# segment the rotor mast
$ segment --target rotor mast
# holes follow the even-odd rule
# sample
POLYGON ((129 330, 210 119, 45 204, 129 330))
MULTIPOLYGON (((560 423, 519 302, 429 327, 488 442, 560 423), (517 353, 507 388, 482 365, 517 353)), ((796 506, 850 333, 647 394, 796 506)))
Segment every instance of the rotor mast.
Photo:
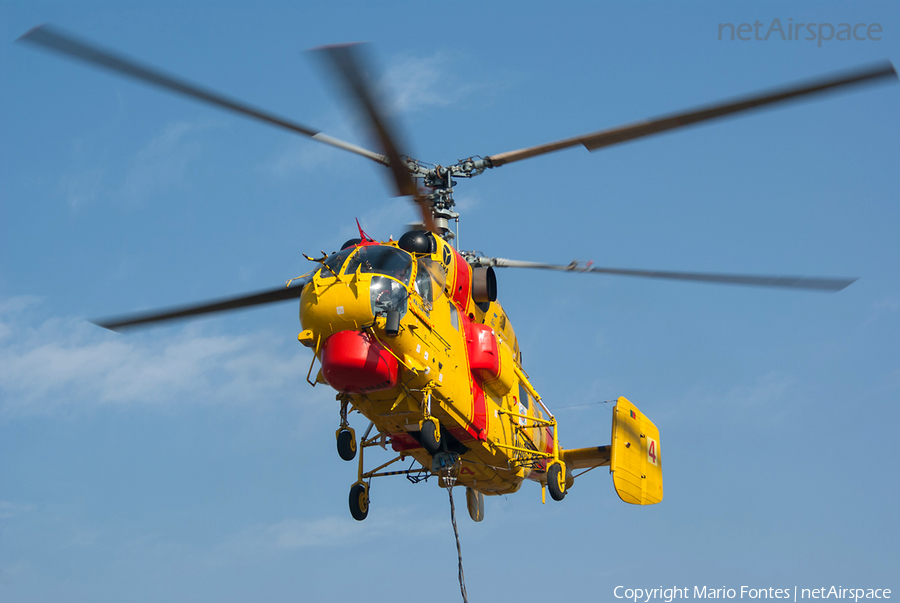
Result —
POLYGON ((454 241, 457 248, 459 243, 457 235, 450 228, 451 221, 455 221, 457 225, 457 233, 460 214, 454 210, 455 202, 453 195, 453 188, 457 183, 453 178, 472 178, 480 174, 486 169, 493 167, 490 159, 476 156, 460 160, 455 164, 446 167, 439 165, 428 164, 404 155, 403 159, 412 177, 417 180, 426 191, 422 194, 429 204, 436 233, 449 242, 454 241))

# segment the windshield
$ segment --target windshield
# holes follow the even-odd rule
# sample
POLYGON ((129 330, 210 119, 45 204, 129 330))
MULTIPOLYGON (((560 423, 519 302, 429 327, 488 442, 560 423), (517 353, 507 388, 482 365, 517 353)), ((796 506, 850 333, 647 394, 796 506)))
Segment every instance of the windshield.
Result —
POLYGON ((359 248, 349 261, 344 273, 349 274, 355 273, 358 268, 361 273, 370 273, 386 275, 396 279, 408 286, 411 274, 412 260, 408 253, 393 247, 378 245, 372 245, 359 248))
POLYGON ((321 277, 332 277, 340 273, 341 267, 346 259, 355 248, 351 247, 332 254, 325 259, 322 267, 318 269, 319 275, 321 277))

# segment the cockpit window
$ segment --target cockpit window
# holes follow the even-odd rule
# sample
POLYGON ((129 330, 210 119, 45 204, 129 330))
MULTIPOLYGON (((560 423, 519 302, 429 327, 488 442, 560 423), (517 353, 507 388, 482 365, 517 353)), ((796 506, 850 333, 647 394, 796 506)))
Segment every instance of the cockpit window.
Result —
POLYGON ((353 252, 355 248, 351 247, 333 254, 323 261, 324 265, 318 270, 320 277, 332 277, 336 274, 340 274, 340 270, 347 257, 353 252))
POLYGON ((441 297, 446 281, 446 273, 441 265, 427 257, 422 257, 417 260, 416 290, 423 299, 429 304, 441 297))
POLYGON ((417 272, 415 283, 415 287, 416 291, 427 304, 431 304, 433 301, 433 294, 432 281, 428 273, 419 266, 417 272))
POLYGON ((412 258, 408 253, 393 247, 378 245, 370 245, 359 248, 349 261, 344 273, 349 274, 355 273, 358 268, 361 273, 382 274, 396 279, 408 286, 410 279, 412 267, 412 258))

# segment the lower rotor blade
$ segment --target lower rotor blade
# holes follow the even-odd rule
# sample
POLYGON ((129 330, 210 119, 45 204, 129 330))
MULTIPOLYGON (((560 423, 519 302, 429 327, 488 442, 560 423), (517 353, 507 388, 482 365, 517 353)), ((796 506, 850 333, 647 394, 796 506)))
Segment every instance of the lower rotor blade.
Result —
POLYGON ((207 314, 234 310, 247 307, 285 301, 299 298, 306 284, 310 282, 310 276, 295 281, 290 287, 282 287, 241 296, 206 302, 201 304, 177 307, 164 310, 129 315, 95 321, 94 324, 113 331, 123 331, 131 328, 207 314))
POLYGON ((572 272, 580 272, 629 276, 646 278, 663 279, 724 284, 802 289, 834 292, 843 290, 859 278, 839 278, 819 277, 748 275, 638 270, 597 267, 581 265, 576 262, 566 265, 560 265, 495 258, 488 259, 489 265, 499 267, 532 268, 572 272))

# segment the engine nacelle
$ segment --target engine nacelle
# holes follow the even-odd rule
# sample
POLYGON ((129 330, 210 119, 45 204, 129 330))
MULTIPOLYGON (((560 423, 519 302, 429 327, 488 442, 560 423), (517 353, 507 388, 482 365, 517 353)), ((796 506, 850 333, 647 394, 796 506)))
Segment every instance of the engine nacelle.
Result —
POLYGON ((472 269, 472 299, 477 303, 495 302, 497 298, 497 282, 495 273, 492 267, 476 267, 472 269))

